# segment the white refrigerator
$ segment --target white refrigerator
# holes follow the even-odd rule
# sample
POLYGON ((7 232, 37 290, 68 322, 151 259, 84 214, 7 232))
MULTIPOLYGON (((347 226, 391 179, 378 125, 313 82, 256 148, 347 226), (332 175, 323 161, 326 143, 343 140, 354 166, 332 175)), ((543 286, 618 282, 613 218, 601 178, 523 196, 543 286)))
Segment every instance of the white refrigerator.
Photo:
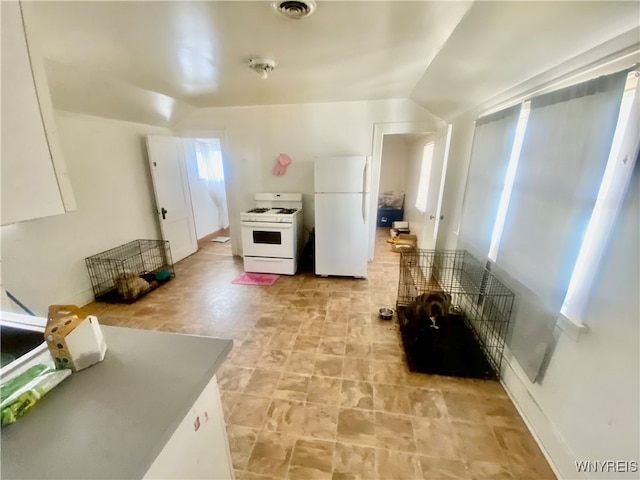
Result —
POLYGON ((350 276, 363 278, 367 276, 368 253, 369 157, 360 157, 342 157, 316 158, 314 162, 315 244, 315 274, 323 276, 350 276))

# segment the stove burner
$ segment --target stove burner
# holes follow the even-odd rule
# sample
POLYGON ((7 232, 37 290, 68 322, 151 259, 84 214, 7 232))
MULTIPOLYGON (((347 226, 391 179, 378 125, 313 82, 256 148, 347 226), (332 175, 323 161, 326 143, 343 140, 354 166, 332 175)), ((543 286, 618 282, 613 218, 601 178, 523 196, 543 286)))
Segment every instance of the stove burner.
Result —
POLYGON ((270 210, 269 208, 254 208, 250 210, 246 213, 264 213, 270 210))
POLYGON ((278 211, 275 213, 280 214, 292 214, 296 212, 298 210, 295 208, 277 208, 278 211))

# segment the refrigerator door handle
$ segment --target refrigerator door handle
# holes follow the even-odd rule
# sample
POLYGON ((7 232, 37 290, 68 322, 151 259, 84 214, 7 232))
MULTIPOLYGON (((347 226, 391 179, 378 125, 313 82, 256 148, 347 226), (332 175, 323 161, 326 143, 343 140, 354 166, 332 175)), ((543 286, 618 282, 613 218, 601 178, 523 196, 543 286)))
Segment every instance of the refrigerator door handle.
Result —
POLYGON ((367 187, 366 183, 367 183, 368 163, 368 159, 369 158, 365 157, 365 161, 363 169, 362 189, 362 193, 367 191, 367 187))
POLYGON ((367 176, 369 164, 368 157, 365 157, 365 161, 363 170, 362 189, 362 218, 363 224, 366 224, 366 197, 365 193, 367 190, 367 180, 368 174, 367 176))

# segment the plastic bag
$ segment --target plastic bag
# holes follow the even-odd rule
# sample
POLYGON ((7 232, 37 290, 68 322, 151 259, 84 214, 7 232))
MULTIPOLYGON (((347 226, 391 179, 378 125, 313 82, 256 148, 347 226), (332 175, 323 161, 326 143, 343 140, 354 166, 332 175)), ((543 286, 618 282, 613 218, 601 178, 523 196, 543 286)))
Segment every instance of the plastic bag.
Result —
POLYGON ((381 195, 379 196, 378 203, 378 208, 385 208, 402 209, 404 204, 404 196, 405 196, 403 192, 386 191, 381 195))
POLYGON ((2 426, 13 423, 24 414, 36 403, 52 389, 71 374, 71 370, 66 369, 62 370, 56 370, 44 364, 39 364, 30 368, 21 374, 3 384, 0 388, 0 401, 1 423, 2 426))

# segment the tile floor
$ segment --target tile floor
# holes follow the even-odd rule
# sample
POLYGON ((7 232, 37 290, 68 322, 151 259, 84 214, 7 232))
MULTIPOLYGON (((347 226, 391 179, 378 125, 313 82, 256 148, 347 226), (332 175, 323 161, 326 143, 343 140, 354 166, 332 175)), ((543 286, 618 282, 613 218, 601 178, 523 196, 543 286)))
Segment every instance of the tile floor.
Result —
POLYGON ((308 267, 295 276, 281 276, 274 285, 265 287, 230 284, 242 270, 242 260, 231 255, 231 245, 212 242, 176 265, 176 278, 131 305, 91 304, 85 308, 98 315, 103 324, 233 338, 235 347, 218 374, 236 478, 240 480, 281 478, 300 479, 543 479, 556 478, 501 385, 497 382, 418 374, 407 371, 396 322, 379 320, 377 310, 382 306, 394 306, 397 288, 399 255, 389 250, 386 229, 379 232, 374 263, 370 263, 368 279, 317 278, 308 267))

